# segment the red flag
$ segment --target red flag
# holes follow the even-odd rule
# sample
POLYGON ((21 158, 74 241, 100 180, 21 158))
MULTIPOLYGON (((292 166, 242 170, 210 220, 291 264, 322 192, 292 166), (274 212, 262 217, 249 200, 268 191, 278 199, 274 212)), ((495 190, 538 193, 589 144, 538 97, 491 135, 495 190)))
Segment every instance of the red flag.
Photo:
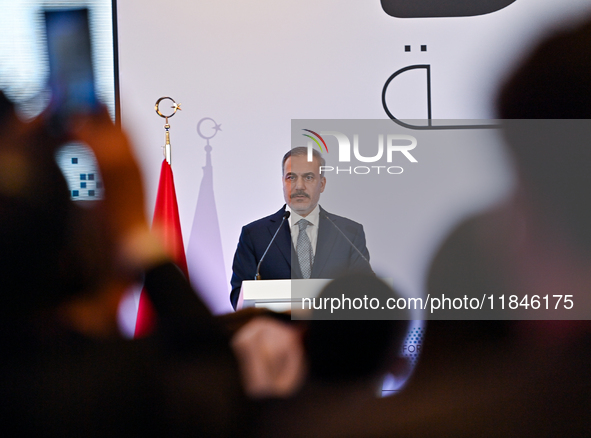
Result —
MULTIPOLYGON (((162 164, 159 184, 152 226, 153 231, 160 237, 165 248, 173 260, 188 278, 188 272, 178 210, 178 206, 172 170, 167 161, 163 160, 162 164)), ((140 296, 134 336, 141 337, 150 333, 154 328, 156 317, 153 307, 146 294, 143 290, 140 296)))

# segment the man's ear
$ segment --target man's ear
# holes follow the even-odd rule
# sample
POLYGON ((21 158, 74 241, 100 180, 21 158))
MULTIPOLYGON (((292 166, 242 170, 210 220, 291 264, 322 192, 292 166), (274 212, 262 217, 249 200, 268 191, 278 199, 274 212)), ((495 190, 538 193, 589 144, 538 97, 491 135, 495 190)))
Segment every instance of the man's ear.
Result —
POLYGON ((320 193, 322 193, 324 191, 326 183, 326 179, 323 175, 321 178, 321 186, 320 193))

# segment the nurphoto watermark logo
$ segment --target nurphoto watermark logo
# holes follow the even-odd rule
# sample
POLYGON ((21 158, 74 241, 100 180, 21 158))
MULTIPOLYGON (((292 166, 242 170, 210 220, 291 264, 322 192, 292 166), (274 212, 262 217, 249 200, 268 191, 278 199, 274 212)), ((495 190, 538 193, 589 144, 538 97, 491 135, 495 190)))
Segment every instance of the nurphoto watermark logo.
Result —
POLYGON ((391 165, 395 156, 401 154, 411 163, 418 163, 417 159, 410 153, 417 145, 417 139, 411 135, 393 134, 378 134, 373 144, 368 143, 360 146, 359 134, 352 134, 352 143, 348 136, 338 131, 322 131, 318 133, 308 129, 301 129, 308 133, 301 134, 307 138, 307 158, 309 162, 313 161, 313 148, 317 146, 322 153, 329 153, 327 143, 324 137, 330 136, 337 140, 338 148, 338 165, 328 165, 320 166, 320 174, 337 173, 355 174, 389 174, 394 175, 403 174, 404 168, 398 165, 391 165), (373 155, 366 155, 369 149, 373 155), (358 165, 352 165, 357 163, 365 163, 358 165))

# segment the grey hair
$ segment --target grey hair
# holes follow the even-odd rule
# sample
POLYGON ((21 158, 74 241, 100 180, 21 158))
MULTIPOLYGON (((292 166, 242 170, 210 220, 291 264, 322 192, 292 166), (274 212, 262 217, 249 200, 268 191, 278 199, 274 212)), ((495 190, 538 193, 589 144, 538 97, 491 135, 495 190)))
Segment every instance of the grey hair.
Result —
MULTIPOLYGON (((302 146, 300 147, 296 147, 290 150, 283 156, 282 165, 282 175, 284 172, 285 162, 289 157, 294 156, 307 156, 308 152, 308 148, 302 146)), ((326 163, 324 157, 316 149, 312 149, 312 153, 314 158, 318 159, 320 166, 325 166, 326 163)))

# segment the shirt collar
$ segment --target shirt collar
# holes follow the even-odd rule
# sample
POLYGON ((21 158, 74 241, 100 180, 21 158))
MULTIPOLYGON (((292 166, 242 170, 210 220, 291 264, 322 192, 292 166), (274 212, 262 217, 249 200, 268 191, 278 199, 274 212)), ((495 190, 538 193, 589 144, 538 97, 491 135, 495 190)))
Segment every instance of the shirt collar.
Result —
MULTIPOLYGON (((320 207, 318 203, 315 208, 304 218, 314 226, 318 227, 319 220, 320 207)), ((299 221, 302 217, 291 209, 288 205, 285 209, 291 212, 289 219, 290 223, 290 228, 299 221)))

